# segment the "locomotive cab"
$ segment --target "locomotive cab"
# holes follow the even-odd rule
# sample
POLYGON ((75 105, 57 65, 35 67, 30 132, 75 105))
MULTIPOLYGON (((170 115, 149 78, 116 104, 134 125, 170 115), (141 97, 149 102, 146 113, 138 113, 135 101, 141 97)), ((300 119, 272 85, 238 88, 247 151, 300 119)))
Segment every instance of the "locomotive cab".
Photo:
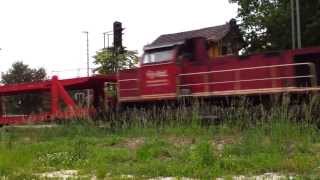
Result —
POLYGON ((139 92, 140 96, 138 97, 142 100, 149 99, 176 98, 176 76, 179 70, 176 64, 176 60, 177 48, 176 46, 170 46, 168 47, 163 47, 154 49, 146 50, 140 63, 140 67, 138 71, 139 77, 139 92))
POLYGON ((132 69, 121 71, 119 74, 119 84, 118 93, 119 97, 118 100, 123 102, 134 101, 173 99, 177 98, 180 87, 176 86, 180 83, 180 78, 176 77, 181 73, 184 72, 189 65, 194 63, 198 64, 207 60, 208 57, 206 52, 205 39, 200 38, 187 39, 183 44, 155 48, 146 50, 140 61, 140 67, 136 69, 132 69))

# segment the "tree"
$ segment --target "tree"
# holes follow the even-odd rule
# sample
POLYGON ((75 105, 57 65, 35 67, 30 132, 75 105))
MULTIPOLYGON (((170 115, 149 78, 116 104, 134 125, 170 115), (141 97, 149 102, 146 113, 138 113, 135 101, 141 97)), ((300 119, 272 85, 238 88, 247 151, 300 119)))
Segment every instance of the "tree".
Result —
MULTIPOLYGON (((238 10, 238 18, 241 23, 241 26, 247 46, 246 47, 246 52, 257 52, 271 50, 278 50, 289 49, 292 47, 291 36, 291 7, 290 0, 228 0, 232 3, 237 3, 239 7, 238 10)), ((302 43, 303 47, 307 47, 320 45, 320 20, 319 22, 320 14, 320 0, 312 0, 304 1, 300 0, 300 6, 302 38, 302 43)))
POLYGON ((95 59, 94 63, 100 66, 94 71, 98 71, 101 74, 105 74, 117 72, 115 71, 125 69, 136 67, 138 60, 137 52, 135 51, 126 50, 122 50, 122 52, 117 55, 113 52, 113 48, 112 47, 110 48, 105 48, 99 51, 98 51, 94 57, 95 59))
MULTIPOLYGON (((2 74, 2 78, 1 82, 4 84, 11 84, 29 82, 33 82, 45 80, 47 76, 44 68, 35 69, 29 68, 29 66, 24 64, 24 63, 19 61, 14 63, 13 62, 12 66, 6 73, 2 74)), ((23 95, 18 95, 5 97, 4 101, 6 102, 6 108, 9 113, 29 114, 35 112, 37 112, 44 107, 44 97, 38 94, 21 94, 23 95)))

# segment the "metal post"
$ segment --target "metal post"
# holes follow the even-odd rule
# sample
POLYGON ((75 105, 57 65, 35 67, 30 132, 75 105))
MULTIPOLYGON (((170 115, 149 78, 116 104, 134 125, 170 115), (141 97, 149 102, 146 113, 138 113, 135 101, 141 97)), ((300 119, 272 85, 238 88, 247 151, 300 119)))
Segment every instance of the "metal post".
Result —
POLYGON ((107 40, 108 45, 108 49, 110 47, 109 44, 109 36, 112 34, 107 34, 107 38, 108 42, 107 40))
MULTIPOLYGON (((2 78, 4 74, 5 73, 1 72, 1 80, 2 78)), ((0 48, 0 52, 2 49, 3 48, 0 48)))
POLYGON ((104 43, 103 48, 105 49, 106 48, 105 43, 105 38, 106 32, 104 32, 103 35, 103 41, 104 43))
POLYGON ((90 66, 89 68, 89 39, 88 34, 89 34, 87 31, 86 35, 87 33, 87 74, 88 78, 90 75, 89 72, 90 74, 89 70, 90 66))
POLYGON ((298 48, 301 48, 302 47, 301 40, 301 30, 300 15, 300 7, 299 0, 296 0, 296 10, 297 26, 297 36, 298 48))
POLYGON ((294 4, 294 0, 291 0, 291 24, 292 40, 292 49, 295 49, 296 47, 296 42, 295 27, 295 15, 294 10, 295 12, 294 4))
POLYGON ((109 37, 111 34, 110 33, 114 32, 112 31, 108 31, 103 33, 104 41, 104 50, 106 47, 106 41, 105 43, 106 39, 105 40, 106 36, 107 34, 107 44, 108 46, 107 47, 109 48, 109 37))
MULTIPOLYGON (((86 31, 82 32, 86 34, 87 48, 87 77, 88 77, 90 76, 89 71, 89 35, 88 31, 86 31)), ((89 109, 90 105, 90 91, 88 88, 87 93, 87 106, 89 109)))
POLYGON ((88 31, 84 31, 82 32, 86 34, 86 41, 87 45, 86 43, 87 47, 87 76, 88 78, 90 74, 89 73, 89 35, 88 31))
POLYGON ((311 86, 313 87, 317 86, 317 79, 316 68, 314 63, 308 63, 308 64, 310 71, 310 75, 312 76, 311 79, 311 86))

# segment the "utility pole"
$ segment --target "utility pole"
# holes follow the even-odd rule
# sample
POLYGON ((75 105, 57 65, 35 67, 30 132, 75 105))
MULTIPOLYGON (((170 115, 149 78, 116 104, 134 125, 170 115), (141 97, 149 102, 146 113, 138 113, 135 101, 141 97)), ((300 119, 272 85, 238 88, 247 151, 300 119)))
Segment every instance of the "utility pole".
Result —
POLYGON ((292 49, 295 49, 296 47, 296 42, 295 27, 295 15, 294 10, 295 12, 294 4, 294 0, 291 0, 291 25, 292 41, 292 49))
POLYGON ((103 40, 104 44, 103 47, 105 50, 106 46, 105 39, 106 41, 105 37, 107 33, 108 32, 104 32, 103 35, 103 40))
POLYGON ((87 77, 89 77, 90 76, 89 71, 89 32, 87 31, 83 31, 84 34, 86 34, 86 39, 87 53, 87 77))
MULTIPOLYGON (((90 75, 89 70, 89 33, 88 31, 84 31, 82 32, 86 34, 86 38, 87 52, 87 77, 91 76, 90 75)), ((90 91, 91 90, 87 89, 87 106, 89 109, 90 105, 90 91)))
POLYGON ((113 35, 111 34, 107 34, 107 38, 108 42, 107 40, 108 45, 108 49, 110 47, 109 42, 109 36, 113 35))
POLYGON ((107 31, 109 32, 105 32, 103 33, 104 41, 104 46, 103 46, 105 50, 106 46, 106 34, 107 36, 107 46, 109 49, 109 36, 113 34, 110 34, 114 31, 107 31))
POLYGON ((300 4, 299 0, 292 0, 290 1, 291 5, 291 22, 292 40, 292 49, 298 48, 302 48, 301 31, 301 27, 300 10, 300 4))
POLYGON ((296 16, 297 20, 297 34, 298 48, 301 48, 302 47, 301 38, 301 30, 300 15, 300 7, 299 0, 296 0, 296 14, 297 18, 296 16))

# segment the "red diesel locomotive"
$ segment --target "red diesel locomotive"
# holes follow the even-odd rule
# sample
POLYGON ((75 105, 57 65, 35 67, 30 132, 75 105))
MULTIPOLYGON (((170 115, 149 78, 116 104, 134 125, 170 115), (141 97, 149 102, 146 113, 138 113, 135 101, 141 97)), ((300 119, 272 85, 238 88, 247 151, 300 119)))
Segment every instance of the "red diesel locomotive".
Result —
POLYGON ((206 46, 207 42, 203 37, 188 39, 182 44, 170 47, 146 50, 141 60, 139 68, 120 71, 117 76, 118 102, 122 103, 148 101, 176 99, 180 97, 207 97, 224 96, 247 95, 257 95, 275 93, 296 93, 314 91, 320 90, 319 84, 320 68, 320 48, 312 48, 282 51, 283 52, 274 52, 254 54, 245 56, 236 56, 232 55, 209 59, 206 46))

